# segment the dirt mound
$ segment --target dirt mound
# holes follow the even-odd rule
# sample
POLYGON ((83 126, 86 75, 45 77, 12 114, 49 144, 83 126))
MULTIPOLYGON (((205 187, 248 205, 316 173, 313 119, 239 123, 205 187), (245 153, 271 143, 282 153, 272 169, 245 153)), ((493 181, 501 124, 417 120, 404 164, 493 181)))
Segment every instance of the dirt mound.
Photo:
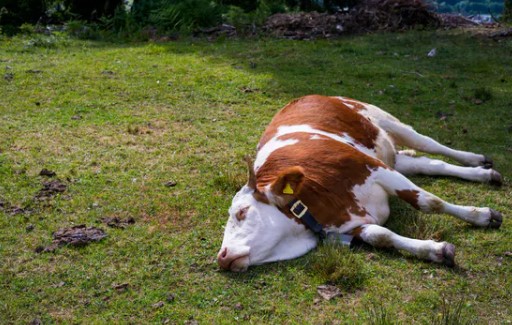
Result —
POLYGON ((349 27, 353 30, 358 31, 364 31, 387 30, 391 31, 404 30, 417 27, 436 28, 440 26, 440 19, 422 0, 369 0, 364 2, 350 11, 349 27))
POLYGON ((433 12, 420 0, 367 0, 347 12, 334 14, 311 12, 305 13, 275 14, 269 18, 263 27, 263 31, 273 36, 294 39, 305 39, 328 38, 339 36, 348 33, 357 33, 382 30, 393 31, 404 30, 417 27, 434 28, 441 26, 442 21, 438 15, 433 12))
POLYGON ((277 14, 270 16, 263 27, 263 31, 273 36, 294 39, 305 39, 328 38, 340 35, 345 31, 345 23, 346 15, 340 14, 331 15, 326 13, 310 12, 301 12, 303 13, 277 14))

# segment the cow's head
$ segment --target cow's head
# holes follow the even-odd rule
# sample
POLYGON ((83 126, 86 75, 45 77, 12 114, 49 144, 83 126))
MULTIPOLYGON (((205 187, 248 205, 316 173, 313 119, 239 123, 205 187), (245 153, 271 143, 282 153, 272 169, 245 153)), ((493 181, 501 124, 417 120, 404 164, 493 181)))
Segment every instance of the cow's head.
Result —
POLYGON ((256 185, 256 179, 252 165, 248 160, 249 170, 249 180, 235 196, 229 209, 229 218, 225 229, 223 243, 217 257, 220 267, 224 269, 239 272, 247 270, 248 266, 295 258, 304 254, 316 246, 317 240, 313 233, 307 229, 301 224, 290 218, 280 211, 277 206, 282 207, 293 198, 292 194, 297 195, 300 191, 304 176, 303 171, 300 167, 292 167, 279 174, 276 179, 259 191, 256 185))

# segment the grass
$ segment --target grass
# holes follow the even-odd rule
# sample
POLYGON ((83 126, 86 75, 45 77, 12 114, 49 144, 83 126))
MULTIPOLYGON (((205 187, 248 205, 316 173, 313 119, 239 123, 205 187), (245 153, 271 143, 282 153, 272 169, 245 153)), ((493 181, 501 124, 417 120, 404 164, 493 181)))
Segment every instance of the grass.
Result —
POLYGON ((498 42, 450 32, 413 32, 349 37, 334 41, 301 42, 281 40, 184 40, 169 43, 117 44, 70 40, 65 37, 24 36, 0 41, 0 134, 0 201, 12 205, 31 209, 16 216, 0 208, 0 323, 17 324, 39 319, 44 323, 207 323, 422 323, 475 320, 479 323, 500 324, 512 322, 510 299, 512 291, 511 229, 512 123, 510 40, 498 42), (246 274, 221 272, 215 262, 232 196, 245 181, 244 155, 253 153, 259 137, 275 112, 292 98, 312 93, 345 95, 381 106, 418 130, 452 147, 490 155, 506 181, 502 188, 445 178, 414 177, 414 182, 451 202, 496 208, 506 216, 500 231, 473 228, 448 216, 426 216, 393 199, 390 228, 406 237, 443 239, 456 245, 458 267, 451 269, 417 260, 406 254, 366 247, 343 253, 354 254, 338 263, 329 263, 330 271, 323 275, 314 273, 328 252, 322 247, 299 259, 250 268, 246 274), (35 254, 36 247, 50 244, 52 231, 83 223, 105 229, 109 237, 82 248, 63 247, 52 253, 35 254), (48 201, 34 199, 46 178, 38 175, 42 168, 53 170, 69 189, 48 201), (317 302, 316 286, 345 279, 342 298, 317 302), (136 218, 136 223, 124 229, 109 228, 97 220, 112 216, 136 218), (431 48, 437 48, 437 57, 426 57, 431 48), (350 273, 353 262, 363 275, 350 273), (457 305, 447 310, 446 300, 457 305), (164 186, 172 180, 177 186, 164 186))

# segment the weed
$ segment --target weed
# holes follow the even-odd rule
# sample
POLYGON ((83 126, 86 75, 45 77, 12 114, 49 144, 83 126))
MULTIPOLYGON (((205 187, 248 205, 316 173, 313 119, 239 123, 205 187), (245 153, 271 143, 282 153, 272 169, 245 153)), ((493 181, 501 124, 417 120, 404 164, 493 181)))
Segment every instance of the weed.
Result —
POLYGON ((464 308, 463 310, 464 305, 462 300, 460 300, 456 303, 449 302, 448 300, 443 297, 441 300, 440 312, 434 315, 433 314, 430 324, 435 325, 465 325, 476 324, 475 319, 466 314, 464 308))
POLYGON ((318 247, 310 266, 311 272, 320 278, 325 283, 336 285, 346 290, 354 290, 362 287, 366 277, 364 266, 364 262, 359 254, 355 253, 345 246, 333 243, 325 243, 318 247))
POLYGON ((375 325, 391 325, 402 324, 397 319, 396 315, 392 315, 384 306, 383 302, 372 302, 365 308, 367 317, 368 324, 375 325))

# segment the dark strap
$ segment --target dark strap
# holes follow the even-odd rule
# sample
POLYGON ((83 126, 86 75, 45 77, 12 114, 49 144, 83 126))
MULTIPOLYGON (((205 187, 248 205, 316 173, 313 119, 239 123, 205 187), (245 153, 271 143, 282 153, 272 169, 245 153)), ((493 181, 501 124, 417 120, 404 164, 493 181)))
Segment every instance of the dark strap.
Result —
POLYGON ((322 226, 313 216, 305 204, 301 201, 297 199, 293 199, 288 205, 289 210, 292 214, 292 215, 301 220, 304 225, 316 234, 318 235, 321 240, 326 239, 326 234, 322 226))

